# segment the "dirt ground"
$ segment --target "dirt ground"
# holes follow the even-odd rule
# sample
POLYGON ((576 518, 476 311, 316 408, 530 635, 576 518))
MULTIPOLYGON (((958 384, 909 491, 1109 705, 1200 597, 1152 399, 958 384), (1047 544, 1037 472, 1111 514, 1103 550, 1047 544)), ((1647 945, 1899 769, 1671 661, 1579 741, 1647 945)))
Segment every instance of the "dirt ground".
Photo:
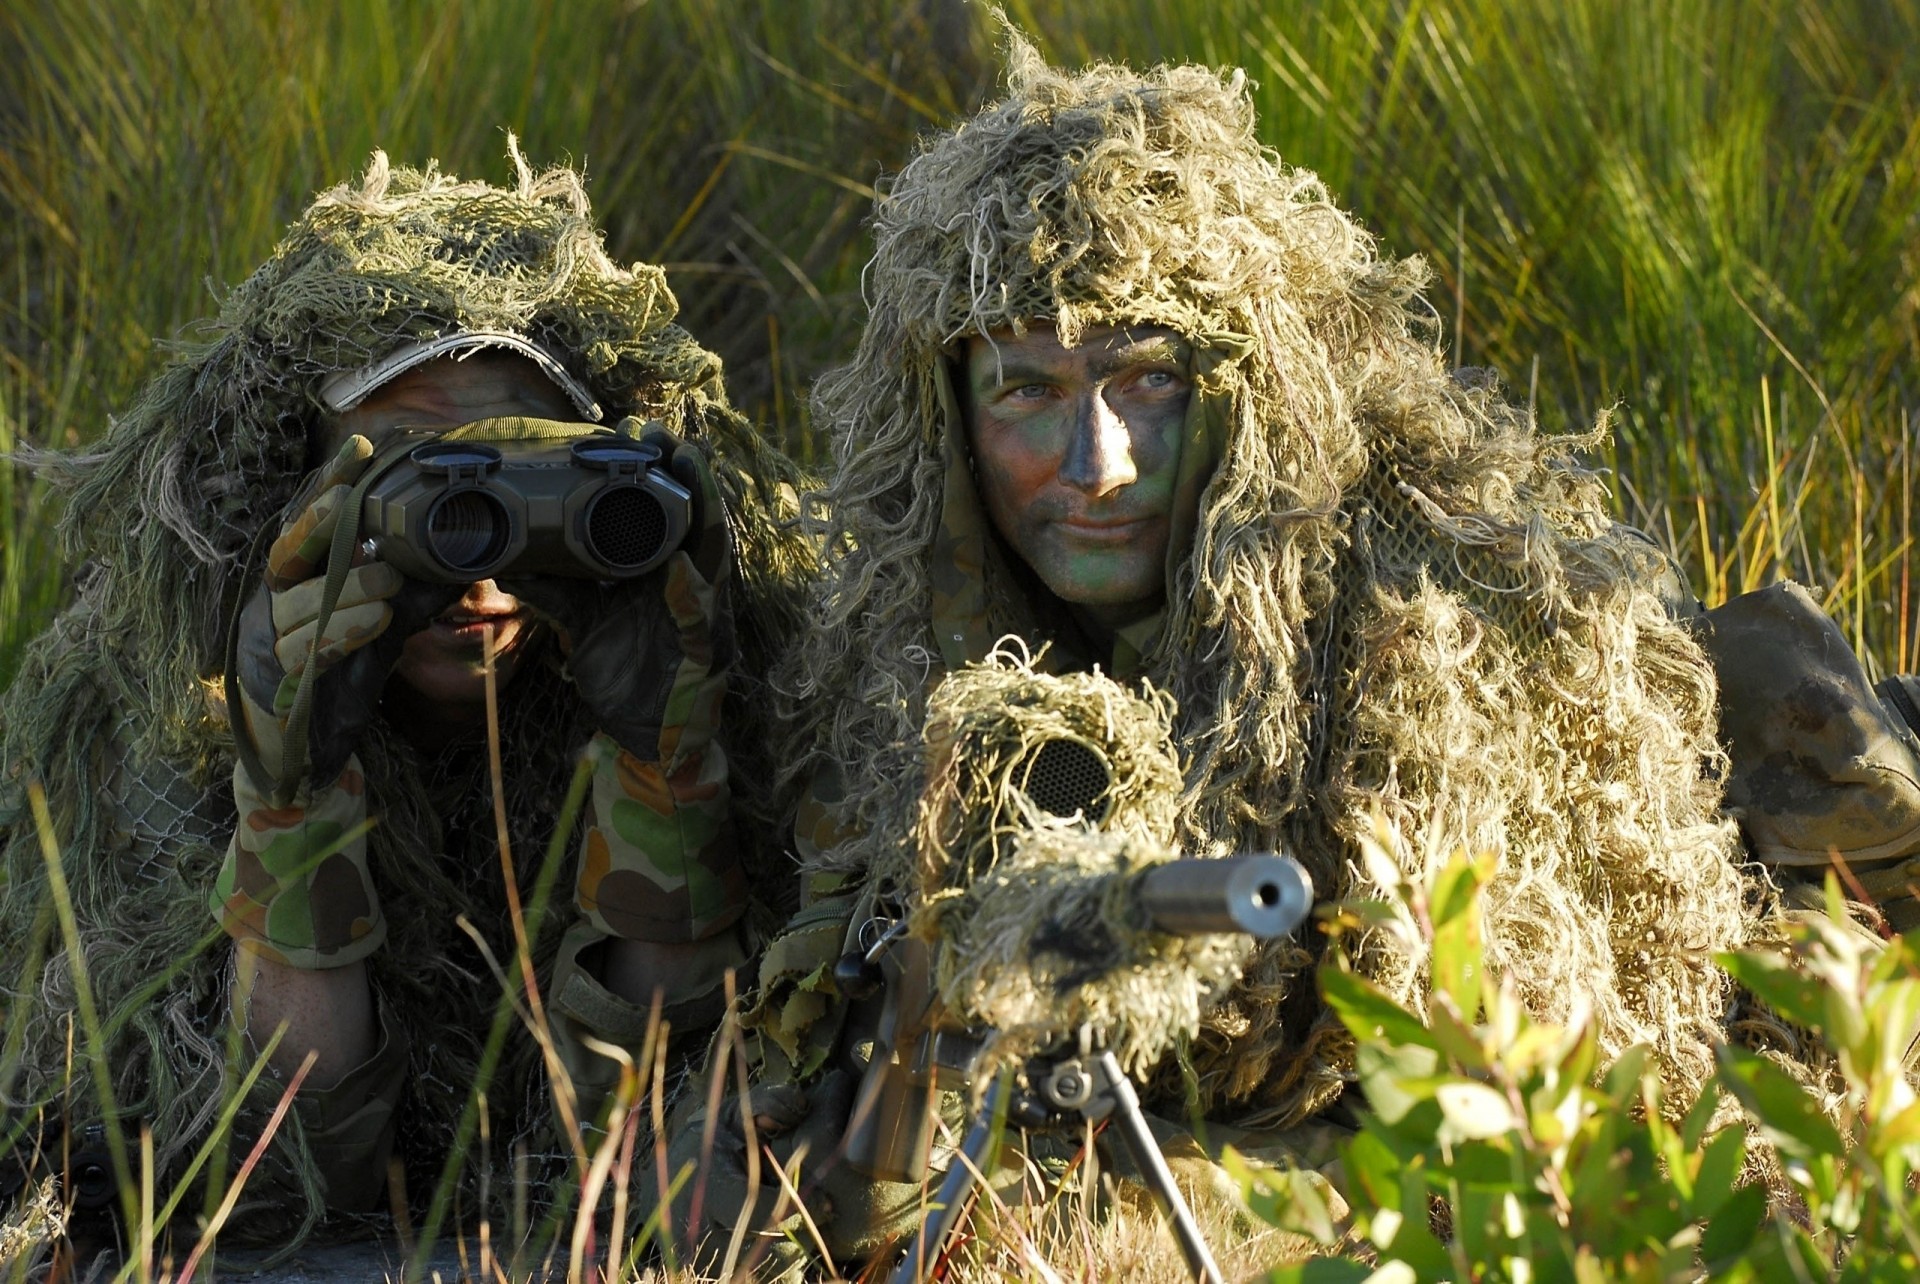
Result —
MULTIPOLYGON (((398 1241, 390 1238, 309 1242, 288 1259, 268 1268, 261 1264, 273 1255, 270 1250, 237 1250, 219 1253, 209 1272, 204 1263, 194 1276, 197 1284, 375 1284, 399 1280, 408 1255, 398 1241)), ((470 1240, 463 1246, 449 1243, 436 1248, 422 1274, 409 1278, 416 1284, 496 1284, 501 1277, 490 1271, 483 1277, 476 1243, 470 1240)), ((121 1265, 115 1253, 103 1252, 73 1266, 70 1278, 76 1281, 111 1280, 121 1265)), ((565 1278, 564 1262, 553 1275, 515 1273, 511 1284, 540 1284, 565 1278)), ((182 1263, 156 1264, 156 1279, 174 1279, 182 1263)))
MULTIPOLYGON (((377 1284, 398 1278, 407 1257, 398 1243, 390 1240, 308 1245, 302 1248, 293 1258, 267 1270, 254 1269, 252 1263, 260 1260, 259 1255, 223 1254, 213 1277, 215 1281, 248 1281, 254 1284, 377 1284)), ((420 1278, 423 1284, 463 1284, 480 1279, 478 1261, 471 1246, 465 1263, 454 1246, 443 1246, 435 1251, 425 1274, 420 1278)))

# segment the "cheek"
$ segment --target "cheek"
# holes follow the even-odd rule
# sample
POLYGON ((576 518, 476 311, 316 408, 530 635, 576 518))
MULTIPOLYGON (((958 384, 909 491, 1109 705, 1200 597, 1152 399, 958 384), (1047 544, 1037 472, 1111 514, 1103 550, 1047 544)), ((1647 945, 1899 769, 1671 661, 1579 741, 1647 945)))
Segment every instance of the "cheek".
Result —
POLYGON ((1011 424, 991 420, 973 435, 974 472, 983 498, 997 519, 1018 516, 1043 490, 1057 474, 1061 461, 1061 451, 1054 446, 1047 425, 1034 423, 1011 424))
POLYGON ((1173 402, 1144 407, 1137 416, 1129 419, 1131 444, 1135 465, 1142 481, 1152 478, 1171 482, 1180 458, 1188 398, 1182 397, 1173 402))

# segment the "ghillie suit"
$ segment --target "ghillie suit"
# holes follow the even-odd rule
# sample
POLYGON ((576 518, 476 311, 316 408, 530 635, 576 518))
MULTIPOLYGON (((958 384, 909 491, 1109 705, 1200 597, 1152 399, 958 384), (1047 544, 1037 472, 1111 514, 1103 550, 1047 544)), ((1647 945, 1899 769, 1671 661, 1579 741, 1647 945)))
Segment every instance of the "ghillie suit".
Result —
MULTIPOLYGON (((776 678, 804 711, 791 771, 810 786, 799 833, 815 896, 886 865, 914 824, 926 781, 917 752, 932 684, 1016 634, 1062 671, 1092 665, 1171 694, 1184 773, 1174 833, 1184 856, 1286 849, 1306 863, 1321 898, 1384 895, 1356 859, 1358 839, 1384 814, 1403 870, 1415 877, 1461 847, 1498 858, 1487 905, 1491 958, 1545 1020, 1589 1008, 1606 1050, 1651 1044, 1683 1102, 1709 1070, 1728 995, 1710 954, 1742 944, 1751 919, 1732 826, 1718 816, 1713 672, 1671 613, 1669 570, 1652 546, 1608 517, 1603 485, 1569 458, 1600 436, 1548 439, 1487 380, 1448 374, 1417 260, 1387 260, 1318 182, 1260 147, 1243 79, 1193 67, 1058 73, 1014 37, 1008 98, 926 145, 877 202, 869 322, 855 359, 819 383, 815 421, 832 435, 835 468, 814 509, 828 559, 810 627, 776 678), (976 491, 955 385, 965 339, 1039 323, 1071 347, 1090 326, 1151 325, 1175 330, 1194 348, 1162 612, 1099 653, 993 532, 976 491)), ((1250 1125, 1287 1125, 1329 1105, 1351 1075, 1354 1045, 1316 998, 1312 971, 1323 948, 1303 937, 1258 953, 1188 1050, 1201 1110, 1250 1125)), ((1401 997, 1421 995, 1421 965, 1379 938, 1344 945, 1355 968, 1401 997)), ((763 968, 773 1007, 795 980, 763 968)))
MULTIPOLYGON (((391 165, 377 152, 363 178, 320 194, 262 267, 230 293, 203 337, 157 375, 91 454, 51 462, 71 486, 64 533, 71 556, 86 560, 79 599, 36 644, 3 705, 0 924, 11 1054, 0 1079, 10 1120, 43 1108, 82 1124, 99 1117, 76 1005, 77 980, 49 911, 49 876, 29 809, 29 790, 44 790, 112 1075, 115 1121, 130 1139, 149 1126, 163 1192, 235 1088, 225 1040, 230 942, 208 918, 207 898, 236 818, 226 783, 234 762, 219 684, 226 621, 258 579, 248 551, 279 523, 314 459, 322 381, 412 342, 458 329, 509 332, 553 353, 614 418, 637 414, 711 447, 739 553, 735 597, 743 659, 727 716, 738 736, 735 817, 753 834, 766 696, 751 685, 771 640, 790 631, 805 561, 777 516, 792 478, 725 401, 719 361, 673 322, 677 305, 657 267, 616 265, 601 246, 580 176, 562 167, 536 174, 513 148, 514 180, 504 188, 391 165)), ((426 756, 379 718, 359 747, 375 821, 366 843, 390 936, 367 966, 389 1024, 415 1032, 396 1138, 415 1195, 433 1191, 501 994, 490 961, 512 959, 484 743, 426 756), (490 958, 460 928, 475 924, 490 958)), ((507 827, 522 897, 529 897, 590 726, 550 647, 501 694, 500 711, 507 827)), ((557 1154, 538 1060, 522 1035, 491 1089, 491 1159, 503 1164, 517 1145, 557 1154)), ((319 1213, 318 1195, 298 1124, 290 1116, 274 1161, 307 1202, 288 1211, 304 1232, 319 1213)), ((565 915, 532 925, 542 976, 565 915)), ((269 1076, 256 1096, 267 1105, 278 1092, 269 1076)), ((486 1156, 476 1143, 467 1170, 476 1175, 486 1156)))

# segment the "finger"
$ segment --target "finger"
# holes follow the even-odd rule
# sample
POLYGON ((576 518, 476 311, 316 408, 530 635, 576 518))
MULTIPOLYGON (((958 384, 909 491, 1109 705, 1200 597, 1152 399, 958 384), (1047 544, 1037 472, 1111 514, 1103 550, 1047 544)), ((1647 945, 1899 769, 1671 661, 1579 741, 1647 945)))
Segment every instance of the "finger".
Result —
POLYGON ((320 469, 306 490, 318 497, 305 504, 278 537, 269 551, 266 577, 271 588, 282 588, 312 576, 325 561, 339 516, 345 506, 352 487, 374 453, 368 438, 357 434, 349 437, 332 459, 320 469))
MULTIPOLYGON (((404 581, 403 575, 388 563, 368 562, 350 569, 342 580, 340 593, 334 608, 335 613, 392 597, 404 581)), ((273 621, 277 635, 284 636, 317 618, 326 587, 324 578, 306 578, 284 590, 271 595, 273 621)))
POLYGON ((731 541, 726 519, 726 508, 714 474, 712 462, 700 447, 681 441, 664 432, 649 434, 666 454, 670 473, 696 497, 693 524, 683 545, 695 559, 700 571, 709 581, 717 583, 728 575, 731 564, 731 541))
POLYGON ((334 612, 328 619, 325 633, 314 649, 317 621, 310 621, 278 639, 275 645, 275 656, 290 675, 305 669, 311 648, 317 673, 324 672, 341 658, 371 642, 387 629, 392 619, 392 610, 386 601, 375 601, 334 612))
POLYGON ((499 587, 528 609, 538 619, 550 626, 559 642, 563 656, 571 653, 575 637, 590 628, 593 621, 603 618, 612 605, 606 591, 598 583, 543 577, 499 581, 499 587))
MULTIPOLYGON (((687 552, 677 551, 666 561, 662 598, 680 633, 683 649, 691 644, 703 646, 717 613, 717 587, 703 575, 687 552)), ((711 657, 703 654, 698 657, 703 663, 711 657)))
POLYGON ((334 455, 319 471, 320 479, 314 489, 323 490, 342 484, 350 485, 357 480, 373 456, 374 448, 370 438, 357 433, 346 438, 334 455))

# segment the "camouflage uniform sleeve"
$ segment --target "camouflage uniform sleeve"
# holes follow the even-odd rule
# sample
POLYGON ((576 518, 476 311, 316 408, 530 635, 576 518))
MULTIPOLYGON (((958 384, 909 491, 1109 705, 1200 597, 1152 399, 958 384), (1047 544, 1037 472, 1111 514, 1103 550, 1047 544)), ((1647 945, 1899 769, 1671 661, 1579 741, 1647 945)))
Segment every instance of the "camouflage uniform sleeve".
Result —
POLYGON ((602 732, 589 745, 593 769, 589 823, 582 847, 576 891, 578 909, 593 927, 611 936, 662 943, 689 942, 711 937, 735 923, 746 910, 747 884, 727 820, 730 800, 727 757, 717 739, 663 762, 641 760, 602 732))
POLYGON ((215 918, 236 942, 278 963, 312 969, 341 967, 366 958, 383 944, 387 931, 368 867, 365 840, 367 806, 364 776, 357 756, 351 756, 335 783, 278 808, 258 792, 246 770, 236 765, 233 786, 239 816, 208 904, 215 918))

